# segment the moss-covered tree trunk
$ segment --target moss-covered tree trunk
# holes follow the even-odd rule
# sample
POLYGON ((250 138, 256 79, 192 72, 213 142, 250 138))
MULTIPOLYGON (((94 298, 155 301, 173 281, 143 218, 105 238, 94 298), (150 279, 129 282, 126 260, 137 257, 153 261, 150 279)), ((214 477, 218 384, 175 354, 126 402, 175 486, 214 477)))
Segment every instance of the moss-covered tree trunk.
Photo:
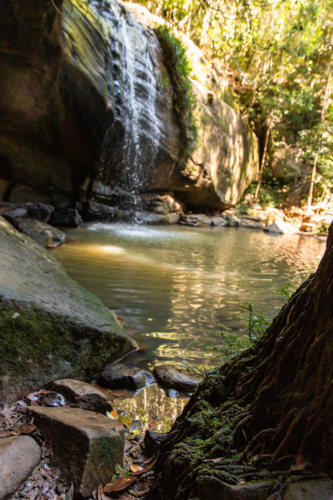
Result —
POLYGON ((250 481, 265 480, 264 492, 250 498, 267 498, 275 488, 276 492, 272 498, 279 498, 279 490, 290 475, 300 474, 304 478, 333 472, 333 225, 331 225, 326 251, 316 273, 311 275, 291 297, 255 348, 245 352, 232 362, 215 370, 204 379, 164 442, 159 461, 159 478, 153 493, 154 498, 169 499, 195 499, 226 498, 223 488, 231 488, 235 498, 245 492, 236 492, 250 481))

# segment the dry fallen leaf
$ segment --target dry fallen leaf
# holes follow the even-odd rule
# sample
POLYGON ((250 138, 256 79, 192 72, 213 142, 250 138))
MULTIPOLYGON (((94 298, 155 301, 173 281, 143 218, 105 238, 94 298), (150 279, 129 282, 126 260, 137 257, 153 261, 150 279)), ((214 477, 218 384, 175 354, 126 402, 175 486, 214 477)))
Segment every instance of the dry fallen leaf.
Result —
POLYGON ((291 466, 289 470, 289 472, 296 471, 302 471, 308 467, 312 467, 313 465, 312 463, 303 456, 299 454, 299 455, 296 456, 296 463, 291 466))
POLYGON ((135 481, 137 480, 137 478, 132 476, 123 477, 123 476, 117 479, 104 487, 104 493, 109 493, 114 492, 121 491, 126 488, 135 481))
POLYGON ((144 468, 139 465, 135 464, 130 464, 130 468, 133 473, 142 473, 143 469, 144 468))
POLYGON ((154 430, 158 429, 159 423, 158 421, 153 421, 149 423, 148 428, 150 430, 154 430))
POLYGON ((33 432, 36 428, 37 427, 33 424, 15 424, 12 428, 13 431, 20 434, 29 434, 33 432))
POLYGON ((94 383, 94 388, 98 390, 104 394, 107 398, 110 396, 110 390, 107 389, 100 386, 101 385, 95 384, 94 383))
POLYGON ((0 438, 5 438, 15 434, 14 432, 7 430, 9 431, 3 430, 1 431, 0 432, 0 438))
POLYGON ((99 484, 98 488, 97 497, 98 500, 102 500, 104 489, 102 484, 99 484))
POLYGON ((112 410, 114 411, 111 411, 111 414, 115 420, 118 420, 119 419, 119 415, 117 411, 116 410, 112 410))
POLYGON ((125 395, 125 392, 120 390, 114 390, 116 391, 112 391, 112 395, 116 397, 121 397, 125 395))
POLYGON ((153 467, 157 460, 157 458, 155 458, 155 460, 150 464, 146 467, 144 468, 139 472, 133 473, 134 476, 139 475, 144 473, 148 471, 153 467))
POLYGON ((124 415, 120 415, 118 420, 122 423, 127 427, 130 425, 132 421, 130 417, 124 415))

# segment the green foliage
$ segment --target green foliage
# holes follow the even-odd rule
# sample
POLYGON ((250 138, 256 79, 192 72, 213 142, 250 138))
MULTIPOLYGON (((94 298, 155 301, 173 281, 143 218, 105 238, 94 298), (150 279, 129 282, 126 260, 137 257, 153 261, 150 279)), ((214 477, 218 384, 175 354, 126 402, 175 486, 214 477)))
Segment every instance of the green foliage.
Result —
POLYGON ((155 30, 162 48, 164 63, 167 69, 174 92, 174 109, 182 131, 182 138, 185 150, 184 161, 186 160, 188 155, 196 148, 198 137, 198 131, 195 119, 194 113, 197 103, 189 77, 192 70, 184 48, 181 43, 167 27, 160 26, 155 30))
POLYGON ((292 289, 294 288, 289 282, 280 289, 276 289, 277 294, 281 297, 287 301, 291 298, 292 292, 293 294, 292 289))
MULTIPOLYGON (((329 75, 332 71, 331 59, 333 44, 333 0, 208 0, 204 2, 187 0, 139 0, 141 4, 146 5, 150 11, 164 18, 168 24, 187 34, 204 52, 208 60, 212 61, 221 76, 223 96, 232 95, 231 104, 239 109, 248 120, 260 139, 261 153, 269 119, 273 124, 271 137, 272 145, 283 141, 297 150, 301 165, 308 177, 303 176, 303 182, 308 183, 315 156, 318 152, 318 173, 316 177, 314 194, 317 201, 321 199, 324 186, 329 190, 333 190, 333 108, 330 91, 324 120, 321 115, 329 75)), ((273 202, 267 198, 266 202, 269 206, 273 202)))

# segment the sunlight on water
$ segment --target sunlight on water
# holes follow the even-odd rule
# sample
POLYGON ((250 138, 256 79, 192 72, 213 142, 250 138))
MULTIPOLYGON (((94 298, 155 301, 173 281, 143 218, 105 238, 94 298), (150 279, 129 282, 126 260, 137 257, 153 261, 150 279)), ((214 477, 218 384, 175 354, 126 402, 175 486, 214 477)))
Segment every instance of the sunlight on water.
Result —
POLYGON ((181 226, 165 226, 152 227, 124 224, 95 223, 69 232, 74 241, 57 249, 54 254, 63 264, 72 277, 99 297, 107 307, 114 309, 123 320, 126 331, 140 343, 140 350, 135 359, 136 365, 145 366, 155 360, 179 365, 183 359, 196 364, 219 363, 202 352, 198 342, 221 343, 218 331, 221 323, 233 331, 241 334, 247 331, 240 306, 245 299, 262 309, 269 318, 273 318, 284 303, 275 291, 289 282, 297 288, 316 268, 325 249, 325 243, 314 238, 296 235, 270 235, 260 231, 237 228, 193 228, 181 226))

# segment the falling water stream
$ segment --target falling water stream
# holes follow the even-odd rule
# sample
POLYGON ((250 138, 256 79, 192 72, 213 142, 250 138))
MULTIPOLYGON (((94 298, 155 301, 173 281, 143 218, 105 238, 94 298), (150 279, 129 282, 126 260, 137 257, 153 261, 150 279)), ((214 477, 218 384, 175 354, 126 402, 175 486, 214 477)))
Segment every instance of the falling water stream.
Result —
MULTIPOLYGON (((325 243, 314 238, 290 234, 273 236, 260 231, 238 228, 195 228, 180 226, 139 226, 127 224, 114 224, 94 223, 70 232, 72 242, 57 249, 54 254, 64 265, 69 275, 100 298, 106 306, 114 310, 122 319, 125 329, 138 343, 140 348, 131 359, 132 364, 147 368, 156 360, 160 363, 180 366, 183 359, 194 365, 220 364, 200 347, 200 343, 221 344, 221 338, 218 334, 221 323, 238 335, 246 334, 246 324, 241 306, 244 300, 250 302, 262 310, 266 318, 273 318, 285 302, 275 292, 288 282, 296 288, 316 269, 325 249, 325 243)), ((150 398, 165 411, 170 421, 181 409, 182 402, 176 399, 173 404, 155 387, 141 392, 137 397, 126 401, 128 409, 136 414, 145 407, 145 418, 152 420, 150 398)))

